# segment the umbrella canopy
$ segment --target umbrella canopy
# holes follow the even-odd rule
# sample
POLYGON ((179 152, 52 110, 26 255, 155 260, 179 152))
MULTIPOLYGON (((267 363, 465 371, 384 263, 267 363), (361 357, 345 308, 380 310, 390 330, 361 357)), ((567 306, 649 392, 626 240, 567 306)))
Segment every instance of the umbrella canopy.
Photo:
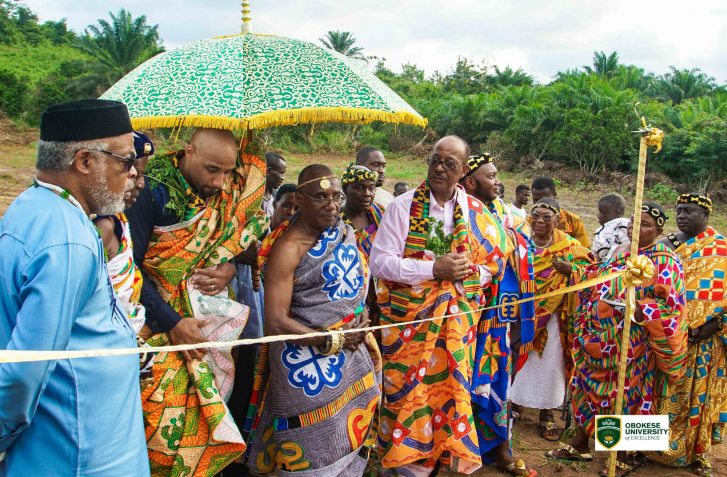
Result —
POLYGON ((328 122, 366 123, 378 120, 388 122, 425 126, 427 121, 378 78, 358 63, 334 51, 306 42, 284 37, 252 34, 243 34, 198 41, 158 55, 139 66, 104 93, 100 98, 121 101, 128 106, 133 126, 138 129, 190 126, 226 129, 257 129, 273 126, 328 122))

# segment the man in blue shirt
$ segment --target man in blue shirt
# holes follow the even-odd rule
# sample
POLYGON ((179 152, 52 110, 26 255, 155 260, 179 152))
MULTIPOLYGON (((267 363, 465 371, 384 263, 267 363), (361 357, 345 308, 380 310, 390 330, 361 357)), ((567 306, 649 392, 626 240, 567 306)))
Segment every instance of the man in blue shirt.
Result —
MULTIPOLYGON (((0 224, 0 350, 71 350, 137 347, 133 330, 110 285, 101 237, 89 217, 122 212, 125 196, 130 191, 135 177, 132 129, 126 106, 115 101, 79 100, 54 106, 43 112, 34 186, 22 193, 8 209, 0 224)), ((0 364, 0 452, 5 454, 0 466, 1 477, 33 476, 148 477, 149 469, 141 410, 138 355, 0 364)))

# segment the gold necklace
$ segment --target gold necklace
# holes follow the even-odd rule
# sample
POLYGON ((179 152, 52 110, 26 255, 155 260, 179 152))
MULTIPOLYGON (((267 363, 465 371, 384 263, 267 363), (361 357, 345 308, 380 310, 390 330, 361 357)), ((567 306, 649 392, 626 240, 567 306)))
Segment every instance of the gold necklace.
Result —
POLYGON ((552 243, 554 235, 552 232, 549 240, 544 246, 540 246, 535 243, 535 239, 533 239, 533 242, 536 248, 539 249, 545 249, 549 247, 552 243))

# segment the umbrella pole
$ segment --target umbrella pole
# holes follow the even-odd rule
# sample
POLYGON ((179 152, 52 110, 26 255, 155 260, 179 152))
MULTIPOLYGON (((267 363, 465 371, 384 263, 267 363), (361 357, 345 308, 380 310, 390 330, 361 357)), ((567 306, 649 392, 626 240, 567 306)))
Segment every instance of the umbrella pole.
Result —
MULTIPOLYGON (((624 387, 625 383, 627 358, 630 345, 630 333, 631 323, 634 318, 636 304, 635 299, 636 293, 635 284, 628 286, 626 309, 624 317, 624 324, 621 342, 621 352, 619 362, 616 404, 614 415, 621 415, 623 410, 624 387)), ((643 200, 644 182, 647 152, 647 140, 648 132, 642 131, 641 135, 635 204, 631 242, 631 259, 635 259, 638 254, 639 244, 639 234, 641 223, 641 208, 643 200)), ((617 457, 617 451, 610 451, 608 477, 615 477, 617 457)))
MULTIPOLYGON (((258 292, 260 288, 260 270, 256 263, 255 265, 251 266, 252 283, 254 292, 258 292)), ((248 143, 254 140, 254 131, 252 128, 248 128, 246 134, 248 143)), ((241 145, 242 143, 242 136, 241 138, 241 145)))

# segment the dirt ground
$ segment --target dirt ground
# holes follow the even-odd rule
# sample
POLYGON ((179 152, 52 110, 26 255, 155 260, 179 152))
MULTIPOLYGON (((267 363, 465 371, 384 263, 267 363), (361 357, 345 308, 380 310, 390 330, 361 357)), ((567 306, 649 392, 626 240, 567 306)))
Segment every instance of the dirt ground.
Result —
MULTIPOLYGON (((609 452, 592 452, 595 460, 589 463, 576 463, 545 458, 545 453, 556 448, 558 443, 545 441, 539 437, 537 425, 538 415, 536 411, 527 410, 522 421, 515 424, 513 431, 513 455, 521 459, 529 466, 537 469, 542 477, 558 477, 595 476, 605 468, 609 452)), ((688 469, 671 467, 651 462, 646 466, 633 472, 632 476, 655 477, 688 477, 694 475, 688 469)), ((714 448, 709 457, 715 476, 723 477, 727 475, 727 446, 723 445, 714 448)), ((473 475, 491 477, 504 475, 495 466, 485 466, 473 475)), ((555 411, 556 424, 562 429, 563 423, 560 419, 561 412, 555 411)), ((459 474, 449 473, 440 473, 440 475, 453 476, 459 474)), ((591 439, 591 450, 595 445, 591 439)))
MULTIPOLYGON (((7 122, 0 121, 0 218, 17 195, 27 188, 35 171, 35 145, 39 134, 36 129, 10 127, 7 122)), ((558 444, 540 440, 537 430, 537 413, 528 410, 523 421, 516 424, 514 429, 513 454, 538 470, 543 477, 559 476, 595 475, 605 467, 606 453, 595 453, 594 463, 571 463, 546 459, 544 453, 555 448, 558 444)), ((590 237, 598 226, 596 205, 599 197, 611 191, 612 186, 600 184, 595 186, 569 188, 561 187, 558 192, 558 199, 565 208, 581 216, 590 237)), ((398 157, 388 159, 385 189, 392 191, 395 183, 399 181, 407 182, 410 187, 416 187, 425 178, 426 168, 425 158, 398 157)), ((317 163, 327 164, 340 174, 355 157, 351 155, 309 155, 285 154, 288 166, 285 182, 296 182, 297 174, 307 165, 317 163)), ((637 470, 631 475, 642 476, 685 477, 693 475, 687 470, 651 463, 647 467, 637 470)), ((514 174, 502 173, 501 180, 506 186, 506 202, 512 202, 516 185, 529 184, 536 175, 532 173, 514 174)), ((716 447, 710 456, 715 476, 727 476, 727 446, 716 447)), ((712 218, 713 225, 719 230, 727 232, 727 213, 723 207, 717 207, 712 218)), ((486 466, 474 475, 479 476, 504 475, 493 466, 486 466)), ((673 219, 667 228, 670 232, 676 228, 673 219)), ((627 201, 632 207, 634 197, 627 197, 627 201)))

